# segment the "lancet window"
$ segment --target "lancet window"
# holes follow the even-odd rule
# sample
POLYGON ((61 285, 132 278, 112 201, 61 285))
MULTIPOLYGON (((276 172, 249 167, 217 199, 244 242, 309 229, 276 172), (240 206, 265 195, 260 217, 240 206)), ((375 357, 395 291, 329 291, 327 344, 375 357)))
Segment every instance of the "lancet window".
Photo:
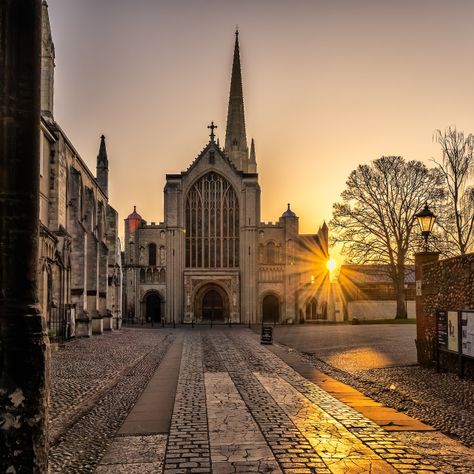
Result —
POLYGON ((225 178, 213 171, 201 177, 191 188, 186 199, 186 267, 193 268, 234 268, 239 266, 239 203, 234 188, 225 178))

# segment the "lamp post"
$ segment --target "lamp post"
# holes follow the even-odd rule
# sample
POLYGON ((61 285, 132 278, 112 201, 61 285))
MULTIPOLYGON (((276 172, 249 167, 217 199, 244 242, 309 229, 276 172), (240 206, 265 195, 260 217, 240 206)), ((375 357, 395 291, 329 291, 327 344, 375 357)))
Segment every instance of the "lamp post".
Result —
POLYGON ((426 202, 425 206, 416 216, 421 232, 425 242, 424 251, 428 253, 428 239, 432 231, 437 217, 429 208, 426 202))

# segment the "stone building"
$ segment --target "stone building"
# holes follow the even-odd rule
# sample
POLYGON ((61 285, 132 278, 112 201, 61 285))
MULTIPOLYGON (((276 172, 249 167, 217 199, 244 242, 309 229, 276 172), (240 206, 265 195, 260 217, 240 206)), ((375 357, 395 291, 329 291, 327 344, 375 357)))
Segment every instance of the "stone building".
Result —
POLYGON ((96 176, 90 171, 69 139, 54 118, 53 109, 55 55, 49 21, 47 4, 43 1, 41 100, 40 138, 41 142, 40 163, 40 250, 39 281, 40 303, 47 322, 50 335, 53 339, 63 339, 120 327, 121 323, 122 281, 120 246, 118 235, 118 214, 108 203, 108 160, 104 135, 100 140, 96 176))
POLYGON ((164 222, 148 223, 134 210, 125 220, 124 287, 124 303, 127 316, 139 321, 149 320, 182 323, 212 321, 241 323, 274 322, 294 322, 326 318, 328 309, 329 276, 326 264, 328 257, 328 230, 325 223, 316 234, 304 235, 299 233, 299 220, 289 205, 276 223, 261 222, 260 207, 260 189, 257 171, 255 144, 253 138, 249 150, 246 133, 238 34, 236 33, 224 149, 215 139, 213 122, 210 126, 210 140, 185 172, 167 175, 164 190, 164 222))

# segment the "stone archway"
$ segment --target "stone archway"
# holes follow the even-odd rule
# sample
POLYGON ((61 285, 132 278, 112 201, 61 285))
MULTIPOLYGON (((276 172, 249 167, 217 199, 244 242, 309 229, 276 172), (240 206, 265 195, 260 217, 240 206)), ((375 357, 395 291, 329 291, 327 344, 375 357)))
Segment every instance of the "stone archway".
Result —
POLYGON ((228 320, 230 308, 229 299, 226 291, 219 285, 211 283, 200 288, 197 292, 194 299, 194 313, 197 321, 206 321, 223 322, 228 320))
POLYGON ((272 293, 270 293, 263 297, 262 304, 262 321, 265 323, 278 323, 280 320, 280 302, 278 296, 272 293))
POLYGON ((162 314, 162 298, 158 291, 152 291, 144 295, 143 301, 143 306, 145 318, 146 322, 152 322, 157 323, 161 322, 162 314))

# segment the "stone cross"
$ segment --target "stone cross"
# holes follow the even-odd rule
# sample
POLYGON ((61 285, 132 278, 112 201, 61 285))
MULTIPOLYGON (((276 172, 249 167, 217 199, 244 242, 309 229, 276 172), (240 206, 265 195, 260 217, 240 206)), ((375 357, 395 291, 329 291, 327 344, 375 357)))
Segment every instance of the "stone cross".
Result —
POLYGON ((216 126, 212 120, 211 123, 208 127, 211 131, 210 136, 211 142, 214 142, 215 135, 213 130, 217 128, 217 124, 216 126))

